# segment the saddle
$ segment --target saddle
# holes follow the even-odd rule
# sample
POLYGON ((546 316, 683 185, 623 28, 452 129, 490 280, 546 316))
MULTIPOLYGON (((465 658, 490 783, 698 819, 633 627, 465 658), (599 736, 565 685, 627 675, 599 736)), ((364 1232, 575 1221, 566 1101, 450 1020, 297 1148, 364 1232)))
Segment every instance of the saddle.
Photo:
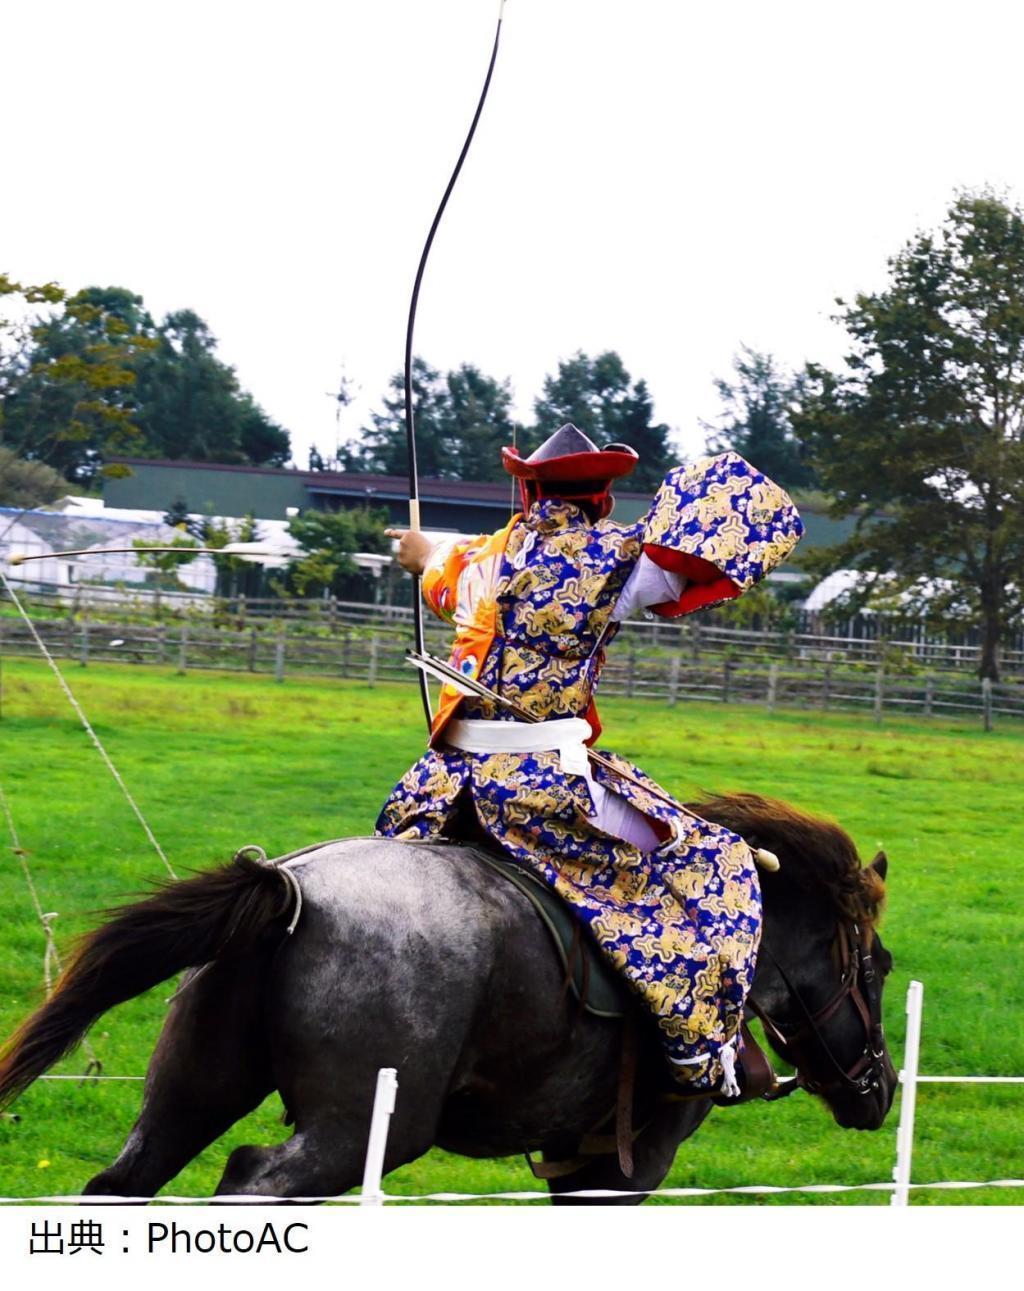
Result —
POLYGON ((481 846, 463 844, 474 857, 496 874, 513 885, 530 901, 548 932, 563 967, 567 984, 583 1010, 595 1016, 610 1019, 623 1019, 635 1005, 630 990, 617 976, 597 947, 555 892, 526 869, 496 852, 481 846))

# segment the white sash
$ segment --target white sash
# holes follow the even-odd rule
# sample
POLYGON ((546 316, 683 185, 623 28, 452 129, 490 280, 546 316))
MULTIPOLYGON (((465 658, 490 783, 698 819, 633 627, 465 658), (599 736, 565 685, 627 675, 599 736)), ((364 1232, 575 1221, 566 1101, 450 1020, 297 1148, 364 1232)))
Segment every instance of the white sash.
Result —
POLYGON ((589 764, 585 741, 593 733, 590 724, 579 717, 532 723, 461 719, 451 721, 444 729, 442 739, 462 751, 483 754, 505 752, 525 753, 530 752, 557 751, 563 772, 589 777, 589 764))

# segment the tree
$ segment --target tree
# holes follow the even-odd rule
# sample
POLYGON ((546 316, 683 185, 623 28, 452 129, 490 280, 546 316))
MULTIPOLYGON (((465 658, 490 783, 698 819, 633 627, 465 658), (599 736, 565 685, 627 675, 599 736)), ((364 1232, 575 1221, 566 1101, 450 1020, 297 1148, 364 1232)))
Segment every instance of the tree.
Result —
MULTIPOLYGON (((68 480, 87 483, 99 472, 105 454, 129 451, 143 439, 133 417, 134 359, 153 346, 152 321, 142 308, 142 299, 123 289, 88 288, 69 297, 53 283, 34 290, 13 286, 29 304, 44 301, 62 309, 22 327, 14 355, 9 354, 0 388, 0 422, 5 442, 23 458, 49 464, 68 480)), ((8 295, 13 284, 5 278, 8 295)))
MULTIPOLYGON (((263 593, 264 567, 260 562, 238 556, 213 554, 212 558, 216 572, 216 595, 224 597, 257 596, 263 593)), ((206 517, 191 522, 190 532, 195 532, 202 546, 212 548, 222 548, 231 543, 254 543, 260 540, 259 526, 251 512, 236 522, 206 517)))
POLYGON ((284 577, 284 588, 303 596, 333 595, 349 599, 372 599, 372 576, 359 568, 351 557, 358 552, 385 554, 390 550, 390 541, 384 532, 387 521, 386 512, 362 508, 333 512, 308 510, 293 518, 287 528, 306 554, 288 566, 284 577))
POLYGON ((156 586, 169 590, 179 590, 182 585, 175 572, 181 567, 195 560, 197 543, 191 536, 181 533, 173 538, 169 544, 161 544, 177 550, 156 551, 152 549, 153 545, 146 540, 134 539, 131 544, 138 554, 137 559, 139 565, 156 571, 156 586))
MULTIPOLYGON (((194 540, 201 547, 219 549, 231 543, 252 543, 260 540, 259 528, 254 514, 250 513, 236 521, 192 514, 188 510, 186 501, 179 496, 163 516, 163 522, 194 540)), ((241 556, 212 554, 211 558, 216 570, 216 594, 223 597, 258 596, 263 590, 264 569, 261 563, 241 556)))
POLYGON ((289 434, 265 415, 248 393, 241 390, 234 370, 215 355, 217 342, 204 321, 190 309, 169 313, 155 332, 155 346, 135 363, 137 382, 135 419, 145 439, 143 454, 149 456, 240 464, 284 465, 290 457, 289 434))
POLYGON ((1000 637, 1021 614, 1024 584, 1024 213, 989 192, 959 194, 938 233, 920 232, 889 262, 889 285, 880 292, 837 301, 852 344, 843 372, 810 365, 796 431, 809 445, 824 488, 833 495, 832 514, 859 517, 854 535, 808 563, 820 572, 845 566, 861 571, 861 596, 879 586, 936 619, 956 613, 981 628, 980 676, 997 679, 1000 637))
POLYGON ((59 304, 65 300, 65 291, 55 282, 38 285, 24 285, 12 279, 6 274, 0 272, 0 299, 3 303, 3 311, 0 315, 0 429, 2 429, 2 414, 3 402, 30 367, 30 352, 32 344, 32 329, 37 321, 38 306, 59 304))
POLYGON ((99 473, 117 473, 117 468, 103 465, 110 455, 133 455, 283 466, 290 456, 288 433, 274 423, 239 386, 234 370, 217 359, 215 339, 202 319, 189 309, 171 313, 158 328, 144 307, 142 298, 122 288, 88 288, 69 297, 53 284, 27 289, 0 277, 0 295, 21 293, 25 306, 41 302, 60 307, 56 312, 15 325, 0 318, 0 422, 5 440, 21 457, 50 463, 69 480, 87 484, 99 473))
POLYGON ((815 478, 805 448, 794 432, 791 417, 799 396, 800 383, 781 371, 772 355, 755 351, 744 345, 733 361, 733 380, 715 379, 715 387, 724 406, 716 425, 701 423, 707 434, 707 450, 713 453, 734 451, 745 457, 776 482, 789 489, 814 486, 815 478))
POLYGON ((0 445, 0 506, 27 509, 39 507, 55 500, 66 491, 66 481, 55 471, 43 463, 20 458, 11 450, 0 445))
POLYGON ((673 461, 668 425, 653 422, 653 401, 643 379, 634 383, 617 352, 609 351, 592 358, 580 351, 559 363, 557 375, 545 377, 542 396, 534 402, 536 425, 527 436, 527 446, 534 446, 569 421, 599 444, 623 441, 640 454, 640 462, 624 487, 641 491, 656 490, 673 461))
POLYGON ((453 475, 457 478, 482 482, 508 479, 501 463, 501 448, 518 441, 523 433, 511 414, 512 393, 509 381, 499 381, 484 374, 474 365, 464 364, 447 374, 447 405, 442 421, 453 475))
MULTIPOLYGON (((417 464, 422 476, 482 481, 505 478, 499 457, 501 446, 515 442, 519 431, 511 416, 512 393, 508 381, 499 381, 486 375, 468 363, 444 375, 417 356, 412 364, 417 464)), ((398 475, 407 475, 408 465, 404 400, 404 373, 395 373, 389 384, 389 394, 383 399, 384 412, 371 414, 372 426, 361 429, 359 439, 342 454, 343 469, 398 475)))

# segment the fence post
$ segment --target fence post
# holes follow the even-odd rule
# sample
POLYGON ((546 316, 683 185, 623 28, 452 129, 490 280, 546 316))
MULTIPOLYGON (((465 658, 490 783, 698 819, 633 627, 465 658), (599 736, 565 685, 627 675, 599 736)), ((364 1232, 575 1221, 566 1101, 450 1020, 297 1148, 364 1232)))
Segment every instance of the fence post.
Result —
POLYGON ((983 729, 987 732, 991 731, 992 727, 992 707, 993 703, 992 688, 992 680, 988 677, 983 677, 981 683, 982 695, 983 729))
POLYGON ((165 663, 166 657, 166 631, 164 623, 161 621, 158 625, 156 630, 157 652, 157 662, 161 665, 165 663))
POLYGON ((778 663, 774 661, 770 664, 768 676, 768 684, 767 705, 769 713, 775 711, 777 691, 778 673, 778 663))
POLYGON ((341 674, 343 678, 347 678, 349 674, 350 633, 347 627, 343 630, 342 645, 341 674))
POLYGON ((876 673, 874 700, 874 719, 876 723, 881 723, 883 714, 885 675, 883 666, 879 666, 876 673))
POLYGON ((377 635, 373 634, 370 641, 370 645, 367 678, 367 683, 369 687, 373 687, 376 683, 378 670, 378 662, 379 640, 377 635))
POLYGON ((81 633, 79 663, 83 667, 87 667, 89 656, 89 627, 87 615, 83 615, 81 621, 81 633))
POLYGON ((925 694, 923 709, 923 715, 930 718, 933 714, 934 686, 934 679, 930 676, 926 677, 925 694))
POLYGON ((398 1084, 396 1068, 383 1068, 378 1071, 361 1193, 360 1206, 383 1206, 383 1199, 381 1184, 390 1118, 394 1111, 398 1084))
POLYGON ((248 654, 248 670, 255 673, 256 667, 257 639, 257 629, 253 626, 250 631, 250 638, 248 654))
POLYGON ((183 623, 181 627, 179 636, 178 669, 178 673, 184 673, 187 668, 187 657, 188 625, 183 623))
POLYGON ((678 700, 678 686, 681 663, 681 657, 678 650, 671 655, 669 667, 668 698, 668 706, 675 706, 678 700))
POLYGON ((274 676, 276 682, 281 683, 284 678, 285 648, 285 636, 283 631, 278 634, 275 644, 274 676))
POLYGON ((731 662, 729 658, 723 659, 722 678, 722 693, 721 698, 723 703, 729 703, 730 678, 731 670, 731 662))
POLYGON ((824 672, 822 698, 822 706, 823 710, 827 711, 830 705, 832 673, 832 662, 829 658, 826 662, 824 672))
POLYGON ((907 1018, 904 1065, 898 1075, 902 1089, 899 1122, 897 1132, 897 1157, 893 1172, 893 1178, 896 1185, 890 1200, 892 1206, 908 1206, 911 1175, 917 1084, 919 1064, 921 1026, 923 1006, 923 983, 913 979, 908 986, 906 1009, 907 1018))

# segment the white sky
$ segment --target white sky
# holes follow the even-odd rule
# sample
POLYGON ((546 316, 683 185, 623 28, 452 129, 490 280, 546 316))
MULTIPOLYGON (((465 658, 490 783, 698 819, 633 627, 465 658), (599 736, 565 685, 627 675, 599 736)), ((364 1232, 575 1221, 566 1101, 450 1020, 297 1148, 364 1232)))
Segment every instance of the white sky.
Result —
MULTIPOLYGON (((634 377, 647 378, 661 418, 690 450, 702 444, 697 418, 715 415, 714 374, 726 375, 741 341, 798 366, 804 359, 839 360, 843 336, 828 320, 834 297, 882 285, 886 260, 918 227, 938 224, 957 186, 992 184, 1024 199, 1020 57, 1024 8, 986 0, 832 3, 664 0, 508 0, 499 61, 481 126, 435 244, 420 301, 416 350, 440 368, 468 361, 513 383, 524 418, 545 374, 573 350, 618 349, 634 377)), ((3 196, 0 202, 0 268, 21 279, 129 286, 155 314, 190 306, 208 322, 246 389, 289 430, 300 466, 312 441, 329 452, 337 434, 332 399, 342 365, 362 395, 341 426, 350 435, 401 364, 409 289, 425 234, 472 115, 490 51, 497 0, 297 0, 275 3, 38 0, 5 6, 3 21, 3 196)))

